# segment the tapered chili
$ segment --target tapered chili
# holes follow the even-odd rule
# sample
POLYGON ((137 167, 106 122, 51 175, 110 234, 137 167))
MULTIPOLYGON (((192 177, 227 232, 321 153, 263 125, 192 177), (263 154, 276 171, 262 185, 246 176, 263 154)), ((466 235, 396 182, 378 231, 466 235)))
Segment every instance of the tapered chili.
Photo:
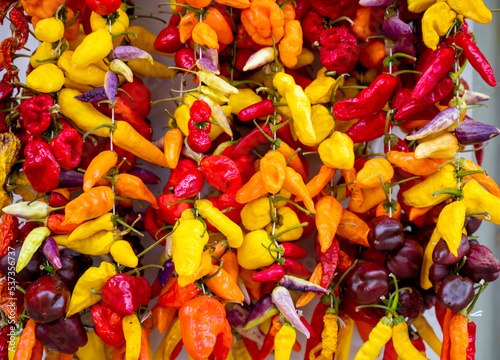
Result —
POLYGON ((280 244, 283 249, 284 249, 283 256, 283 257, 293 259, 301 259, 307 256, 307 250, 299 246, 289 242, 285 242, 280 244))
POLYGON ((332 280, 334 275, 337 268, 338 261, 339 255, 339 242, 337 238, 334 238, 332 243, 330 247, 328 248, 326 252, 322 252, 321 255, 322 276, 321 279, 320 286, 324 288, 328 288, 332 280))
POLYGON ((274 103, 270 100, 266 99, 242 109, 238 114, 238 118, 242 121, 248 121, 260 118, 261 117, 265 117, 273 114, 275 110, 274 103))
MULTIPOLYGON (((365 116, 360 119, 354 124, 351 127, 346 133, 351 139, 355 143, 360 143, 374 140, 384 135, 385 131, 387 112, 383 111, 376 112, 378 113, 365 116)), ((392 129, 393 125, 389 120, 388 126, 388 130, 392 129)))
POLYGON ((279 264, 275 264, 273 265, 267 269, 259 272, 253 275, 251 278, 252 281, 263 282, 276 282, 280 280, 285 276, 285 272, 284 268, 280 265, 279 264))
POLYGON ((306 267, 299 262, 292 259, 286 258, 282 266, 285 270, 286 273, 299 276, 308 276, 309 272, 306 267))
POLYGON ((268 143, 268 138, 264 135, 260 129, 262 129, 268 136, 272 137, 273 135, 271 130, 267 124, 266 126, 262 126, 253 130, 240 140, 228 156, 231 158, 235 158, 243 154, 248 152, 254 148, 260 145, 268 143))
POLYGON ((493 70, 486 58, 475 44, 463 33, 457 33, 454 38, 456 45, 463 49, 465 56, 475 70, 479 73, 482 78, 488 85, 492 86, 496 86, 497 83, 494 75, 493 70))

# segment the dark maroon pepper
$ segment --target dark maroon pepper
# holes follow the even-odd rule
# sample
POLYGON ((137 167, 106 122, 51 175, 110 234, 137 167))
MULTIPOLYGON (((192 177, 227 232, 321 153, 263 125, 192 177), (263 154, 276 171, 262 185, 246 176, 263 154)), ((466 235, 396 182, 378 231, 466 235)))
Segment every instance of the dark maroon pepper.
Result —
POLYGON ((489 248, 483 245, 472 245, 467 255, 467 259, 462 271, 468 277, 474 282, 478 283, 482 280, 489 282, 496 280, 498 278, 500 269, 500 262, 489 248))
POLYGON ((370 224, 370 231, 368 235, 368 241, 372 249, 376 251, 383 252, 394 251, 401 248, 405 241, 402 224, 395 219, 385 215, 381 215, 373 219, 370 224))
POLYGON ((458 311, 463 309, 474 299, 474 283, 468 278, 457 275, 449 275, 441 284, 438 293, 438 298, 442 305, 443 305, 454 311, 458 311))
POLYGON ((462 233, 461 241, 458 248, 457 252, 457 256, 453 255, 450 251, 447 244, 443 239, 439 240, 435 247, 433 252, 432 257, 433 262, 437 264, 450 265, 456 264, 461 261, 464 256, 469 252, 470 246, 469 242, 466 235, 462 233))
POLYGON ((364 262, 359 264, 347 275, 346 282, 347 287, 345 292, 354 300, 360 304, 373 304, 378 302, 381 296, 387 296, 389 293, 389 272, 381 266, 373 262, 364 262))
POLYGON ((387 260, 386 265, 387 270, 394 274, 398 279, 410 279, 418 274, 423 257, 423 248, 419 243, 413 240, 406 239, 402 248, 399 249, 391 258, 387 260))
POLYGON ((399 300, 400 306, 398 309, 398 313, 405 318, 414 319, 420 314, 423 309, 424 301, 422 296, 420 292, 414 287, 409 287, 410 290, 404 289, 399 292, 399 300))
POLYGON ((70 291, 67 285, 62 281, 58 275, 54 274, 47 274, 39 278, 28 287, 25 294, 24 299, 25 308, 28 316, 34 321, 38 323, 49 323, 54 321, 63 316, 66 312, 66 308, 70 298, 70 291))
POLYGON ((62 317, 55 321, 50 323, 37 325, 35 331, 36 338, 49 349, 68 354, 74 354, 78 349, 86 344, 88 340, 86 332, 82 324, 79 313, 67 318, 62 317))

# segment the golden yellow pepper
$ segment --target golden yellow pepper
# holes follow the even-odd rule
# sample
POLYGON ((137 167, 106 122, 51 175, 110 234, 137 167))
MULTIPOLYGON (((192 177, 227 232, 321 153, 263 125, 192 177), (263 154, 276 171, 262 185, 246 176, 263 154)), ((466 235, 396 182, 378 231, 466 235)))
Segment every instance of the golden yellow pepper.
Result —
POLYGON ((353 149, 354 145, 350 137, 346 134, 335 131, 331 136, 320 144, 318 150, 321 160, 326 166, 337 169, 344 169, 348 170, 353 167, 355 158, 353 149))
POLYGON ((242 223, 245 228, 250 231, 262 229, 271 222, 270 207, 270 202, 268 197, 262 197, 262 198, 254 200, 246 204, 241 211, 241 215, 242 223))

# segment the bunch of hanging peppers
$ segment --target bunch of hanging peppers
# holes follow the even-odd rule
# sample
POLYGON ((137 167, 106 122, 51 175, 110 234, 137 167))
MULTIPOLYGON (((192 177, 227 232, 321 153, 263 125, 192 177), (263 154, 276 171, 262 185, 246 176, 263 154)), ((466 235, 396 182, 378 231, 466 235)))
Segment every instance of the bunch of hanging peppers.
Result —
POLYGON ((169 360, 187 355, 194 360, 267 359, 272 353, 277 360, 292 359, 292 352, 302 352, 305 360, 353 359, 426 359, 430 350, 443 360, 475 359, 475 306, 480 295, 500 275, 500 261, 476 234, 483 220, 500 225, 500 187, 482 166, 487 142, 500 134, 499 127, 472 119, 470 110, 481 106, 491 97, 471 90, 461 74, 469 63, 487 85, 496 86, 492 67, 479 49, 467 22, 490 23, 493 13, 480 1, 281 0, 177 0, 149 9, 119 0, 5 0, 0 7, 0 25, 12 31, 0 44, 0 309, 0 359, 169 360), (158 35, 133 22, 141 18, 165 24, 158 35), (427 311, 433 307, 444 337, 436 336, 427 311), (351 346, 355 326, 364 344, 359 348, 351 346), (19 68, 19 57, 30 57, 27 69, 19 68), (314 308, 311 319, 304 318, 305 307, 314 308), (31 32, 35 48, 25 48, 31 32), (170 7, 168 17, 159 8, 170 7))

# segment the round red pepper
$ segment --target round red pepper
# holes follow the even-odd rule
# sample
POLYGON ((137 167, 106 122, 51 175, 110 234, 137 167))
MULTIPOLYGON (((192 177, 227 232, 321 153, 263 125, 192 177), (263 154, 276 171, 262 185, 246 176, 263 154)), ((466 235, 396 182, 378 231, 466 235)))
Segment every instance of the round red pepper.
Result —
POLYGON ((86 0, 86 3, 89 8, 93 11, 102 16, 105 16, 110 14, 118 10, 121 5, 121 0, 86 0))
POLYGON ((29 143, 25 148, 24 153, 25 157, 25 161, 23 165, 23 169, 34 190, 41 192, 49 192, 57 188, 61 169, 59 164, 55 158, 49 145, 43 141, 35 140, 29 143))
POLYGON ((36 136, 41 135, 50 125, 52 119, 52 115, 50 109, 54 104, 52 97, 47 94, 42 94, 23 101, 19 107, 20 113, 20 118, 23 122, 23 125, 30 134, 36 136))
POLYGON ((63 169, 67 170, 71 170, 77 167, 81 160, 81 156, 83 147, 83 142, 81 137, 79 133, 74 129, 69 129, 63 131, 55 138, 51 140, 50 145, 53 151, 56 158, 63 169))

